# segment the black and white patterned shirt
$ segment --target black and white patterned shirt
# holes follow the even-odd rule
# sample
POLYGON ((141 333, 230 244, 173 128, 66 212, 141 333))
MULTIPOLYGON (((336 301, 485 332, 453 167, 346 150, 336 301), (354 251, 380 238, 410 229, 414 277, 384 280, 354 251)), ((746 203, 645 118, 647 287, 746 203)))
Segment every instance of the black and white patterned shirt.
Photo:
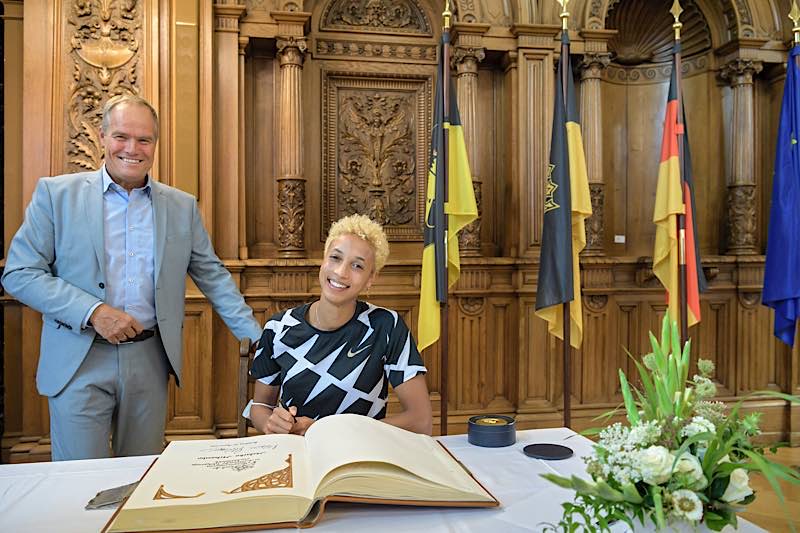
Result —
POLYGON ((287 406, 297 406, 299 415, 315 419, 338 413, 356 413, 380 419, 385 417, 389 382, 393 388, 427 371, 408 328, 397 312, 358 300, 354 315, 346 324, 333 331, 322 331, 311 326, 305 319, 310 303, 277 313, 266 322, 251 370, 251 375, 266 385, 281 386, 281 398, 287 406))

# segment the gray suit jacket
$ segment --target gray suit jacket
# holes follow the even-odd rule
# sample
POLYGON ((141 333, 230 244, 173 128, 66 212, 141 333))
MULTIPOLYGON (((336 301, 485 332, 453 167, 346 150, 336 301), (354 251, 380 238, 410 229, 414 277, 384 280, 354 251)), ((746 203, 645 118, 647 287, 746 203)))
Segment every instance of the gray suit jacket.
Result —
MULTIPOLYGON (((91 347, 95 334, 92 328, 81 329, 81 324, 89 309, 96 303, 104 300, 106 284, 103 227, 102 170, 40 179, 25 214, 24 221, 11 243, 2 280, 5 290, 23 303, 42 313, 43 323, 37 381, 38 392, 47 396, 57 395, 74 375, 91 347)), ((182 337, 186 277, 188 273, 232 331, 239 338, 259 339, 261 329, 228 272, 217 257, 202 223, 195 197, 150 179, 155 226, 155 249, 154 258, 156 315, 161 338, 176 377, 180 380, 182 365, 182 337)))

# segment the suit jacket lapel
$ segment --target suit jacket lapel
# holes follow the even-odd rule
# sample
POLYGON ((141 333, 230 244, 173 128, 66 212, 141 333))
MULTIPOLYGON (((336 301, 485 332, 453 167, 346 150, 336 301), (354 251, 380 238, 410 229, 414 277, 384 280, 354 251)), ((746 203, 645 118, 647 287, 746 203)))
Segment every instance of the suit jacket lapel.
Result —
POLYGON ((157 284, 163 257, 166 239, 166 232, 167 226, 166 222, 167 214, 167 199, 161 184, 155 181, 151 178, 151 193, 155 226, 155 242, 154 271, 154 278, 157 284))
POLYGON ((86 220, 89 221, 89 230, 91 241, 93 245, 103 278, 106 276, 105 267, 104 224, 104 211, 102 181, 102 169, 94 173, 89 175, 84 184, 84 192, 81 196, 84 200, 84 205, 86 220))

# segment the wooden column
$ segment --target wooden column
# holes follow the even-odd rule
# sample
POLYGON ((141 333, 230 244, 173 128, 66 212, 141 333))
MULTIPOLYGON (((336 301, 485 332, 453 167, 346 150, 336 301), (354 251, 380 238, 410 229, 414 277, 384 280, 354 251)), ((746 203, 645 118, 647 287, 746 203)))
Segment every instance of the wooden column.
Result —
POLYGON ((304 175, 303 159, 302 98, 302 71, 307 45, 304 35, 304 25, 310 17, 310 13, 284 12, 272 12, 272 17, 279 22, 279 30, 276 42, 277 53, 280 63, 279 97, 278 108, 279 119, 277 165, 278 169, 277 182, 277 232, 278 252, 281 257, 302 257, 306 256, 305 238, 306 179, 304 175))
POLYGON ((592 208, 592 215, 586 226, 587 244, 581 255, 590 256, 604 255, 604 220, 605 186, 603 172, 602 100, 600 82, 603 69, 610 63, 610 54, 590 52, 584 54, 581 64, 581 123, 592 208))
POLYGON ((459 234, 460 249, 463 256, 481 256, 482 182, 478 157, 479 151, 477 129, 478 63, 484 59, 486 51, 480 46, 483 33, 488 30, 489 24, 458 23, 454 26, 456 35, 453 60, 456 70, 456 88, 458 105, 478 210, 478 218, 462 230, 459 234))
POLYGON ((238 225, 230 220, 238 220, 239 200, 240 166, 244 162, 240 161, 239 58, 239 20, 245 9, 245 5, 233 4, 214 4, 214 125, 214 171, 213 221, 206 220, 207 227, 213 228, 213 240, 216 253, 222 259, 237 259, 239 252, 239 232, 238 225))
POLYGON ((727 203, 728 211, 728 254, 758 254, 757 239, 755 165, 753 143, 755 139, 753 93, 753 76, 761 71, 763 67, 761 62, 748 59, 736 58, 725 65, 720 72, 721 77, 729 82, 733 90, 731 171, 729 177, 727 203))
POLYGON ((239 107, 238 111, 239 123, 239 165, 238 184, 239 188, 238 203, 238 239, 239 259, 248 259, 247 232, 246 199, 247 193, 245 183, 246 164, 245 141, 245 52, 250 38, 240 36, 238 40, 239 46, 239 74, 238 78, 239 98, 239 107))

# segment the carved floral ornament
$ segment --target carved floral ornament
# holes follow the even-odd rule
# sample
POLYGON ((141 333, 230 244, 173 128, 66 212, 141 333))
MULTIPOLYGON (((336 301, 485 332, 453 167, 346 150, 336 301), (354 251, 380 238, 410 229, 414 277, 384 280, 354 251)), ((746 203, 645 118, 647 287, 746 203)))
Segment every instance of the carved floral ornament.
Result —
POLYGON ((111 0, 86 0, 73 3, 67 21, 70 27, 68 58, 72 66, 72 80, 69 86, 67 109, 67 169, 72 172, 99 168, 102 158, 102 148, 99 137, 102 107, 109 98, 119 94, 138 94, 137 73, 139 62, 138 54, 141 37, 141 18, 136 2, 115 2, 111 0))
POLYGON ((324 9, 321 19, 321 30, 337 30, 360 31, 374 33, 414 34, 428 36, 432 35, 431 24, 420 5, 419 0, 332 0, 324 9))

